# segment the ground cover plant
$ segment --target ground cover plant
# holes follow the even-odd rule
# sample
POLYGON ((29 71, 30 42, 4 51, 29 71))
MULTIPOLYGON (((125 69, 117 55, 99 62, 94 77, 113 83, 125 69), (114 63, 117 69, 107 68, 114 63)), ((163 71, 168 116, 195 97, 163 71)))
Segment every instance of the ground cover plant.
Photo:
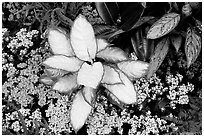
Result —
POLYGON ((201 50, 202 40, 202 2, 162 2, 158 3, 150 2, 45 2, 28 3, 24 2, 2 2, 2 117, 2 134, 9 135, 67 135, 86 134, 97 135, 168 135, 172 134, 179 135, 202 134, 202 54, 201 50))

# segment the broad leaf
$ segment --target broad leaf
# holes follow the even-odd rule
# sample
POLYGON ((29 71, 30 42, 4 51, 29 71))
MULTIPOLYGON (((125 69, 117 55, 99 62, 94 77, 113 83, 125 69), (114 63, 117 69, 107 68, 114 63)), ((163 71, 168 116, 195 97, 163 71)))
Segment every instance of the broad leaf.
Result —
POLYGON ((98 52, 106 48, 107 47, 111 45, 105 40, 103 39, 97 39, 97 47, 98 45, 97 52, 98 52))
POLYGON ((137 28, 151 20, 155 18, 152 16, 144 16, 146 17, 141 17, 132 27, 131 29, 137 28))
POLYGON ((170 37, 172 44, 175 48, 177 52, 178 52, 181 46, 182 42, 182 36, 180 35, 174 34, 176 35, 173 35, 170 37))
POLYGON ((74 53, 71 47, 70 39, 68 38, 68 34, 63 30, 59 28, 49 28, 47 34, 48 42, 53 53, 56 54, 60 54, 68 56, 73 56, 74 54, 74 53))
POLYGON ((146 75, 149 65, 148 63, 141 61, 127 60, 129 61, 124 61, 120 62, 117 64, 120 70, 122 70, 128 77, 129 78, 133 80, 134 79, 142 77, 145 75, 146 75))
POLYGON ((41 83, 48 85, 50 85, 50 86, 54 84, 56 82, 54 80, 47 76, 41 76, 39 80, 41 83))
POLYGON ((164 16, 154 23, 150 28, 147 34, 147 38, 150 39, 154 39, 159 38, 167 34, 173 30, 178 24, 180 20, 180 15, 176 13, 171 13, 164 15, 164 16))
POLYGON ((63 76, 69 72, 59 69, 51 68, 46 68, 45 71, 48 76, 52 78, 58 78, 63 76))
POLYGON ((90 87, 86 87, 86 85, 82 90, 82 94, 86 102, 93 107, 94 102, 95 104, 96 98, 96 89, 90 87))
POLYGON ((46 59, 43 63, 45 65, 52 68, 60 69, 65 70, 71 72, 73 72, 78 71, 81 66, 83 62, 77 58, 75 57, 69 57, 61 55, 55 55, 53 56, 52 56, 46 59))
POLYGON ((76 95, 73 101, 70 112, 71 124, 75 131, 76 132, 83 126, 85 122, 91 111, 92 107, 85 101, 83 95, 81 94, 83 93, 79 91, 76 95))
POLYGON ((77 80, 77 76, 75 72, 74 74, 70 74, 60 78, 59 79, 53 86, 53 89, 56 90, 57 90, 62 93, 67 93, 78 87, 77 80))
POLYGON ((121 49, 116 47, 109 47, 105 48, 106 49, 99 51, 101 52, 98 52, 96 56, 99 58, 101 58, 105 60, 110 62, 114 62, 114 63, 116 62, 123 61, 128 59, 128 57, 125 52, 121 49))
POLYGON ((150 64, 149 66, 149 70, 147 76, 148 79, 155 73, 160 66, 166 56, 167 52, 168 54, 169 46, 170 42, 168 36, 167 38, 163 38, 157 45, 153 55, 151 58, 150 64))
POLYGON ((95 5, 98 12, 101 17, 106 23, 112 25, 116 25, 117 23, 118 18, 119 20, 119 8, 117 3, 115 2, 95 2, 95 5))
POLYGON ((92 87, 92 88, 96 89, 96 88, 100 83, 102 79, 103 73, 104 75, 104 70, 103 66, 100 62, 96 62, 91 65, 87 64, 88 63, 83 63, 83 66, 82 64, 81 68, 78 73, 77 80, 77 81, 79 85, 83 85, 88 87, 92 87))
POLYGON ((113 67, 107 65, 103 65, 104 67, 104 73, 101 83, 108 84, 118 84, 122 83, 122 82, 120 78, 119 72, 113 67))
POLYGON ((107 89, 114 95, 122 102, 126 104, 132 104, 136 103, 137 99, 136 101, 136 92, 132 83, 122 71, 118 70, 120 77, 123 83, 124 84, 116 84, 112 85, 104 84, 102 85, 107 89))
POLYGON ((72 47, 74 51, 74 52, 78 58, 85 61, 89 61, 92 62, 91 60, 95 58, 95 53, 96 55, 97 49, 96 40, 94 35, 94 31, 91 25, 86 19, 84 16, 80 15, 75 19, 75 20, 73 25, 71 29, 71 33, 70 35, 72 47))
POLYGON ((201 37, 197 35, 193 29, 189 27, 187 30, 187 34, 185 44, 185 52, 187 59, 187 67, 189 68, 191 64, 193 64, 196 60, 199 55, 199 54, 201 50, 201 37))

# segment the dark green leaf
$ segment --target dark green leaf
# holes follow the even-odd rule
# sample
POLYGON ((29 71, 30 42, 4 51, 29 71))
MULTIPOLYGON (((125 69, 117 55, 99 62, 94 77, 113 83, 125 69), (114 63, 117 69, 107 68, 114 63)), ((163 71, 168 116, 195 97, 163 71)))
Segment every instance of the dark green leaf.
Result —
POLYGON ((155 18, 152 16, 145 16, 147 17, 142 17, 133 25, 131 29, 137 28, 138 27, 151 20, 155 18))
POLYGON ((180 35, 174 34, 176 35, 173 35, 170 37, 172 44, 175 48, 178 53, 180 46, 181 48, 182 40, 182 36, 180 35))

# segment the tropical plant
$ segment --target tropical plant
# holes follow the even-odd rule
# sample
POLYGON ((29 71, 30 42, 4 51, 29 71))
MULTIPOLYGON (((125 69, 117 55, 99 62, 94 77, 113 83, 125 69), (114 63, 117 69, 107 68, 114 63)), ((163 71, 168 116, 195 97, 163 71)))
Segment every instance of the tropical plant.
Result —
POLYGON ((139 78, 145 75, 149 65, 148 63, 142 61, 132 60, 128 57, 124 51, 117 47, 114 47, 105 40, 95 38, 94 29, 84 16, 79 15, 75 20, 72 25, 70 35, 63 29, 58 27, 52 27, 47 30, 46 35, 51 49, 54 55, 46 59, 43 63, 45 67, 46 75, 41 77, 40 81, 46 84, 51 85, 54 90, 57 90, 62 93, 68 93, 66 94, 76 93, 75 97, 74 97, 70 112, 71 118, 71 123, 73 127, 76 132, 83 126, 92 109, 94 106, 95 100, 97 95, 100 95, 100 92, 108 92, 108 95, 119 104, 135 104, 137 101, 137 94, 131 81, 132 80, 139 78), (107 89, 102 91, 97 90, 101 85, 107 89))

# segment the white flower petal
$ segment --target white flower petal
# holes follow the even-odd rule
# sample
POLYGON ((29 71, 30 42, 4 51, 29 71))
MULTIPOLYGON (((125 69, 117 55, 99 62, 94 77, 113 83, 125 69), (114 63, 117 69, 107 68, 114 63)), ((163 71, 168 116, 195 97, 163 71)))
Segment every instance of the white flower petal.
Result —
POLYGON ((71 37, 71 44, 73 48, 74 52, 79 59, 86 61, 90 61, 95 58, 96 53, 97 49, 96 40, 94 35, 94 31, 91 25, 86 19, 84 16, 80 15, 75 19, 75 20, 71 30, 70 39, 71 37))

